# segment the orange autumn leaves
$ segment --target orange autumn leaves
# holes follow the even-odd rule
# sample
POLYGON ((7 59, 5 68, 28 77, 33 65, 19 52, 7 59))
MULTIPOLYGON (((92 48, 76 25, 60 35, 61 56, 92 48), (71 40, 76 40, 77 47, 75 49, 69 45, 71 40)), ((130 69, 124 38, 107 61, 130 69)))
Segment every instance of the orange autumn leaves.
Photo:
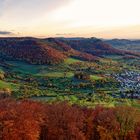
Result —
POLYGON ((129 107, 104 108, 99 106, 93 109, 89 109, 85 107, 80 107, 76 105, 70 105, 67 103, 57 103, 49 104, 45 103, 45 104, 40 103, 31 101, 17 101, 10 99, 0 100, 0 139, 3 140, 140 140, 140 126, 139 113, 136 109, 129 107))

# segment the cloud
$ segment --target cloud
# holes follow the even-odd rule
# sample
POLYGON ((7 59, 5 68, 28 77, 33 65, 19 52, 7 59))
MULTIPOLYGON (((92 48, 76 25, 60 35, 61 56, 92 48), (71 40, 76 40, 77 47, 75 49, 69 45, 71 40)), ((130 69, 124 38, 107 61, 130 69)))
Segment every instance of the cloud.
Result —
POLYGON ((4 6, 4 0, 0 0, 0 17, 2 15, 4 6))
POLYGON ((41 26, 45 25, 46 27, 51 24, 52 26, 52 16, 53 12, 60 8, 65 6, 74 1, 75 0, 0 0, 0 28, 8 30, 13 29, 17 32, 21 32, 24 34, 39 34, 40 32, 40 30, 38 29, 42 28, 41 26), (36 33, 37 32, 39 33, 36 33))
POLYGON ((0 10, 2 6, 3 8, 3 12, 2 12, 4 16, 12 19, 21 20, 29 22, 28 19, 30 20, 38 18, 43 18, 44 15, 48 15, 49 12, 68 3, 69 2, 74 0, 0 0, 0 10))
POLYGON ((0 31, 0 35, 12 35, 13 33, 9 31, 0 31))
POLYGON ((70 36, 75 34, 73 33, 58 33, 55 35, 60 36, 70 36))

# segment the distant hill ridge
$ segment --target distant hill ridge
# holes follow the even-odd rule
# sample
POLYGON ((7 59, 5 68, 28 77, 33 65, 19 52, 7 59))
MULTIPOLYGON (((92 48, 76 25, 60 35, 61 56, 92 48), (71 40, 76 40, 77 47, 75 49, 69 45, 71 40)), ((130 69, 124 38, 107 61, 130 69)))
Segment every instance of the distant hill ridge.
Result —
MULTIPOLYGON (((129 53, 115 48, 103 41, 99 39, 93 38, 87 38, 89 39, 83 38, 77 39, 57 38, 51 38, 41 39, 29 37, 21 37, 19 38, 0 38, 0 56, 10 57, 15 59, 27 61, 27 62, 35 64, 55 64, 63 62, 66 58, 71 57, 77 58, 80 59, 87 61, 94 61, 99 59, 102 55, 106 55, 110 54, 114 55, 117 54, 124 55, 129 53)), ((130 55, 136 55, 131 52, 130 55)))
POLYGON ((135 40, 121 39, 113 39, 111 40, 106 40, 106 44, 107 43, 113 46, 114 48, 123 50, 132 51, 136 53, 140 53, 140 40, 135 40))
POLYGON ((0 52, 7 55, 17 59, 23 60, 31 63, 40 64, 45 64, 58 63, 64 60, 67 57, 62 53, 60 52, 55 49, 44 43, 41 43, 38 39, 26 38, 18 38, 14 39, 12 38, 10 39, 0 39, 0 52))
MULTIPOLYGON (((100 39, 96 38, 82 38, 84 39, 80 38, 75 39, 71 38, 73 39, 61 39, 66 42, 74 49, 84 52, 91 54, 95 56, 102 57, 104 55, 121 55, 125 57, 128 55, 131 56, 132 54, 133 58, 138 57, 140 57, 140 52, 136 51, 133 51, 133 49, 130 50, 118 48, 113 46, 108 42, 105 40, 100 39)), ((137 43, 139 43, 139 40, 137 40, 137 43)))

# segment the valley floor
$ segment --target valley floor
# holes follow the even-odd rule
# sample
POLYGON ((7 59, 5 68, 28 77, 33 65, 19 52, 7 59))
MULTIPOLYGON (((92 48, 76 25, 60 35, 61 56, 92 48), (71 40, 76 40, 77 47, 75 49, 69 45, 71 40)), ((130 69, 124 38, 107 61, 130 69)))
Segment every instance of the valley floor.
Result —
POLYGON ((0 82, 1 96, 3 96, 3 93, 6 93, 14 98, 23 99, 27 98, 35 100, 39 100, 47 102, 62 101, 68 101, 74 104, 84 105, 92 107, 98 104, 110 107, 115 106, 122 104, 131 106, 135 106, 140 108, 140 105, 138 100, 140 96, 140 71, 137 64, 139 59, 130 60, 126 60, 118 56, 106 56, 106 58, 102 58, 99 62, 90 62, 79 60, 80 59, 70 58, 66 59, 63 63, 55 65, 37 65, 29 64, 25 62, 21 61, 8 61, 8 60, 0 62, 0 82))

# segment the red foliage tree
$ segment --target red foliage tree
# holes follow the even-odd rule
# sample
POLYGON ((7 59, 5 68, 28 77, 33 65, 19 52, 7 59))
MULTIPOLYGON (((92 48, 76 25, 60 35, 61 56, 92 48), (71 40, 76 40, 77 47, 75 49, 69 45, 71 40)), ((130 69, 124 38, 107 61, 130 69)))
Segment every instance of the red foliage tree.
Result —
POLYGON ((140 121, 136 126, 135 131, 136 135, 138 140, 140 139, 140 121))
POLYGON ((40 113, 40 110, 42 110, 42 107, 37 103, 32 102, 32 103, 29 101, 25 101, 19 102, 21 101, 16 102, 11 100, 2 100, 4 101, 0 101, 0 139, 5 140, 24 140, 22 139, 29 140, 36 140, 39 138, 40 128, 39 126, 42 122, 42 115, 40 115, 44 113, 40 113))
POLYGON ((79 107, 75 106, 73 106, 73 107, 65 103, 61 103, 63 104, 59 104, 47 105, 46 108, 46 118, 44 126, 43 125, 42 130, 41 139, 44 140, 80 140, 85 140, 84 134, 83 131, 83 126, 84 116, 82 111, 79 107))
POLYGON ((0 100, 0 140, 140 140, 140 123, 137 123, 137 117, 139 117, 139 113, 134 109, 130 107, 123 107, 109 108, 97 107, 93 109, 85 108, 74 105, 71 105, 67 103, 60 103, 44 104, 36 102, 24 100, 22 101, 17 101, 9 99, 0 100))

